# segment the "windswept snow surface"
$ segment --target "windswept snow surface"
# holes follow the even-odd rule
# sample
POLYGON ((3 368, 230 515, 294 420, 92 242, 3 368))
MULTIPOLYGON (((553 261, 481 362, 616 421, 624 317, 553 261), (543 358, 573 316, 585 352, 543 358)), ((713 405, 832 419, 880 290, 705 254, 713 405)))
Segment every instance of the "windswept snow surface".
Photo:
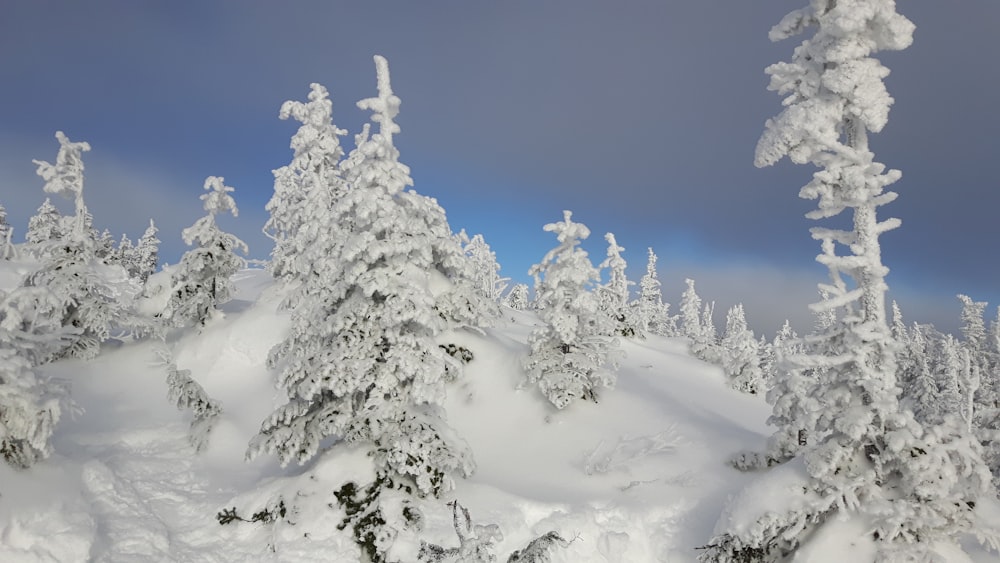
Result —
MULTIPOLYGON (((48 375, 68 379, 83 414, 61 423, 54 439, 55 455, 25 472, 0 464, 0 561, 208 561, 358 561, 360 556, 348 532, 336 529, 343 516, 332 493, 348 480, 365 483, 374 477, 364 449, 338 447, 305 466, 281 468, 270 458, 245 463, 245 447, 271 409, 285 401, 265 364, 267 353, 288 328, 288 315, 276 310, 281 297, 266 272, 248 269, 235 276, 240 294, 203 328, 176 335, 168 341, 176 360, 224 409, 204 453, 196 456, 186 437, 190 416, 168 404, 165 368, 155 364, 154 342, 108 343, 99 358, 88 362, 63 361, 40 368, 48 375), (263 509, 276 510, 281 502, 287 509, 285 517, 270 523, 234 522, 221 526, 215 515, 233 507, 244 519, 263 509)), ((683 341, 652 337, 644 341, 627 340, 617 388, 603 393, 600 404, 578 402, 556 413, 534 388, 519 389, 528 334, 539 321, 533 313, 504 309, 498 328, 449 334, 444 340, 468 347, 476 356, 450 390, 446 406, 451 424, 471 445, 479 469, 444 499, 417 501, 425 521, 422 532, 402 532, 391 554, 403 562, 415 561, 420 539, 447 547, 457 545, 448 500, 458 500, 479 524, 497 523, 505 536, 496 548, 501 561, 538 535, 554 530, 571 543, 552 552, 553 562, 694 562, 729 500, 759 475, 739 473, 725 463, 735 451, 762 447, 770 408, 760 399, 728 389, 720 370, 688 356, 683 341)), ((866 533, 847 524, 829 532, 840 538, 866 533)), ((799 560, 831 561, 829 549, 813 549, 816 557, 799 560)))

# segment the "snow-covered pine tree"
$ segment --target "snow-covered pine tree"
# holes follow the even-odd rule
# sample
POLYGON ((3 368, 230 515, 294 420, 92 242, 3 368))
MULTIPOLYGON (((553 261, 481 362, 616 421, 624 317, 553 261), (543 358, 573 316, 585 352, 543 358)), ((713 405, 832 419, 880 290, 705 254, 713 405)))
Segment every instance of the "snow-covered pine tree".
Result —
POLYGON ((900 307, 894 299, 891 304, 892 312, 892 325, 891 330, 893 338, 902 348, 906 347, 909 334, 905 325, 900 307))
POLYGON ((81 153, 90 150, 89 144, 82 142, 71 142, 61 131, 56 133, 60 146, 55 164, 36 160, 37 172, 45 181, 44 191, 74 199, 75 215, 64 219, 41 208, 39 217, 45 212, 45 218, 35 222, 35 232, 38 247, 35 253, 42 265, 26 277, 24 284, 30 287, 46 287, 63 300, 62 325, 78 329, 64 351, 58 354, 90 359, 97 355, 101 342, 109 338, 112 328, 128 322, 132 302, 137 289, 127 279, 120 267, 108 265, 97 256, 98 245, 90 216, 83 199, 84 168, 81 153), (44 239, 47 234, 59 237, 54 239, 44 239))
POLYGON ((45 180, 44 191, 73 199, 75 208, 73 227, 75 231, 73 238, 77 240, 88 238, 92 239, 97 238, 92 236, 88 237, 88 229, 92 229, 90 218, 83 199, 84 166, 82 159, 82 152, 88 152, 91 148, 88 142, 71 142, 62 131, 57 131, 55 135, 60 144, 55 164, 37 160, 32 161, 37 167, 37 174, 45 180))
POLYGON ((312 264, 331 252, 330 244, 338 238, 336 231, 347 227, 334 222, 329 218, 333 204, 348 188, 339 165, 344 154, 338 138, 347 132, 337 128, 332 121, 332 104, 327 89, 320 84, 312 83, 307 102, 287 101, 280 107, 279 119, 294 119, 302 124, 291 140, 290 146, 293 150, 293 158, 289 164, 274 171, 274 193, 266 208, 270 216, 263 230, 275 243, 268 268, 274 276, 288 281, 304 279, 315 275, 312 264))
POLYGON ((961 330, 967 346, 974 353, 978 353, 985 348, 986 336, 986 328, 984 316, 988 303, 973 301, 968 295, 960 294, 956 296, 962 303, 961 319, 962 323, 961 330))
POLYGON ((996 373, 1000 360, 997 356, 993 342, 987 333, 984 315, 988 303, 974 301, 968 296, 959 294, 958 298, 962 303, 961 322, 962 341, 961 345, 969 360, 969 370, 975 373, 978 385, 974 395, 973 416, 973 428, 984 449, 984 454, 993 476, 994 483, 1000 488, 1000 374, 996 373))
POLYGON ((528 299, 529 295, 529 288, 526 284, 518 283, 513 286, 504 299, 504 305, 516 310, 524 310, 529 307, 529 303, 528 299))
POLYGON ((737 304, 728 311, 726 328, 721 343, 721 352, 722 366, 730 384, 734 389, 748 393, 755 394, 762 390, 762 375, 760 366, 761 362, 759 345, 753 333, 748 326, 742 304, 737 304))
POLYGON ((234 235, 221 231, 215 221, 216 214, 230 211, 234 217, 238 215, 238 209, 230 193, 234 188, 225 185, 222 177, 209 176, 205 181, 204 188, 207 192, 200 197, 207 214, 182 232, 182 237, 186 244, 193 247, 184 254, 172 275, 170 298, 161 316, 175 326, 184 326, 190 323, 204 324, 217 310, 216 306, 228 302, 236 290, 230 278, 237 272, 247 264, 236 252, 246 254, 248 249, 245 243, 234 235))
POLYGON ((63 412, 72 407, 66 387, 58 382, 42 377, 34 371, 35 367, 63 348, 64 339, 72 335, 72 330, 60 324, 62 302, 46 288, 19 287, 9 292, 0 291, 0 454, 6 462, 17 468, 27 468, 51 453, 50 438, 63 412))
POLYGON ((777 354, 772 343, 767 340, 766 336, 762 333, 757 342, 758 352, 760 360, 759 363, 759 369, 762 383, 759 393, 764 394, 773 385, 773 377, 777 367, 777 354))
MULTIPOLYGON (((932 366, 929 350, 935 350, 938 346, 931 328, 915 324, 909 332, 910 336, 907 347, 899 350, 898 356, 899 360, 897 372, 902 392, 900 400, 902 404, 912 410, 917 421, 925 425, 939 424, 943 413, 940 403, 941 399, 938 378, 935 373, 937 365, 932 366)), ((953 351, 941 348, 946 354, 953 351)), ((935 364, 941 364, 942 357, 935 364)))
POLYGON ((597 288, 599 310, 611 320, 612 334, 621 336, 642 338, 646 335, 640 329, 632 308, 628 306, 630 299, 630 287, 634 282, 629 281, 626 274, 627 264, 621 254, 625 249, 618 244, 613 233, 606 233, 605 238, 608 244, 607 258, 597 267, 601 270, 608 267, 609 273, 609 278, 607 283, 597 288))
POLYGON ((682 295, 680 309, 682 334, 688 338, 690 351, 696 357, 704 361, 715 364, 719 364, 721 360, 720 351, 717 340, 717 333, 713 320, 714 302, 704 304, 695 289, 695 282, 691 279, 685 279, 687 287, 682 295))
POLYGON ((695 281, 689 278, 685 280, 686 288, 681 297, 680 306, 680 310, 681 330, 683 335, 693 342, 702 338, 701 316, 702 306, 702 301, 695 288, 695 281))
POLYGON ((940 341, 939 365, 934 368, 935 382, 938 389, 938 402, 936 406, 938 417, 942 419, 950 414, 960 413, 962 408, 961 388, 964 381, 968 381, 969 375, 965 373, 969 368, 968 363, 968 356, 953 335, 943 335, 940 341))
POLYGON ((676 320, 669 315, 669 304, 662 301, 661 283, 658 279, 656 267, 657 257, 652 248, 648 248, 648 255, 646 273, 641 279, 639 284, 640 290, 637 300, 633 302, 633 309, 641 331, 664 336, 677 336, 676 320))
POLYGON ((474 286, 483 297, 492 301, 499 303, 510 279, 500 277, 499 272, 501 268, 496 259, 496 255, 485 241, 483 235, 477 234, 469 239, 464 230, 459 233, 459 238, 464 244, 464 252, 472 263, 473 279, 474 286))
POLYGON ((270 352, 269 365, 280 370, 279 383, 290 399, 263 422, 261 429, 248 448, 248 458, 274 452, 281 463, 304 463, 318 454, 322 440, 370 445, 380 481, 410 486, 420 495, 438 495, 452 488, 454 474, 469 475, 474 465, 468 446, 446 424, 442 407, 446 383, 458 375, 461 365, 438 345, 437 338, 444 330, 483 323, 490 304, 477 296, 470 282, 469 263, 436 201, 405 189, 413 183, 393 141, 400 101, 392 92, 387 61, 377 56, 378 96, 358 103, 359 107, 372 110, 380 130, 369 137, 367 125, 343 168, 351 187, 333 203, 331 218, 343 229, 328 255, 318 256, 312 264, 316 282, 293 313, 290 335, 270 352))
POLYGON ((132 260, 130 261, 129 274, 144 283, 148 280, 149 276, 155 273, 159 261, 158 252, 160 241, 156 235, 158 230, 151 218, 149 225, 145 231, 132 252, 132 260))
POLYGON ((115 251, 115 240, 109 229, 105 229, 97 239, 96 237, 95 257, 107 264, 114 264, 118 263, 118 257, 115 251))
POLYGON ((167 373, 166 381, 168 388, 168 400, 180 410, 188 410, 193 417, 190 424, 188 438, 196 452, 202 452, 207 445, 208 438, 217 418, 223 412, 219 402, 210 398, 202 386, 191 377, 191 371, 187 369, 179 369, 171 351, 163 344, 154 351, 159 364, 167 373))
POLYGON ((798 338, 797 334, 792 329, 788 320, 785 320, 784 324, 777 332, 771 342, 767 342, 763 334, 761 338, 759 347, 761 351, 761 369, 762 377, 765 383, 765 388, 770 389, 773 385, 778 369, 779 358, 788 355, 790 348, 794 346, 792 340, 798 338))
POLYGON ((12 240, 13 230, 12 226, 7 223, 7 210, 0 204, 0 260, 9 260, 15 256, 15 249, 12 240))
POLYGON ((977 402, 985 406, 990 405, 996 405, 1000 400, 1000 383, 994 369, 1000 361, 996 357, 990 344, 987 333, 985 319, 986 302, 973 301, 969 296, 959 294, 958 298, 962 303, 961 319, 962 323, 961 330, 963 338, 962 345, 969 353, 974 366, 983 377, 978 393, 977 402))
POLYGON ((799 352, 800 338, 794 329, 792 329, 790 322, 786 319, 772 341, 772 345, 776 352, 776 356, 785 356, 799 352))
POLYGON ((15 350, 7 347, 0 347, 0 454, 7 463, 17 468, 27 468, 51 453, 50 439, 61 414, 60 395, 52 392, 53 388, 44 384, 33 371, 30 363, 15 350))
POLYGON ((530 352, 523 363, 526 374, 525 383, 538 386, 542 394, 559 410, 578 399, 597 401, 600 388, 612 387, 616 381, 617 362, 621 353, 616 339, 609 337, 611 322, 607 315, 600 312, 592 289, 600 280, 599 271, 594 267, 579 243, 591 234, 587 226, 571 221, 571 211, 564 211, 564 221, 545 225, 544 230, 556 234, 559 245, 547 253, 541 262, 531 267, 528 273, 534 277, 538 316, 544 324, 533 331, 529 338, 530 352))
POLYGON ((117 257, 117 261, 131 276, 131 271, 136 269, 130 265, 134 257, 134 246, 132 241, 127 235, 123 233, 116 250, 117 257))
POLYGON ((64 234, 62 230, 61 215, 50 199, 46 198, 35 214, 29 219, 28 228, 25 237, 33 253, 37 255, 45 243, 61 239, 64 234))
MULTIPOLYGON (((804 368, 817 368, 818 381, 809 396, 818 401, 820 412, 808 429, 810 442, 801 452, 807 477, 803 498, 779 513, 768 513, 717 534, 700 558, 705 562, 778 561, 793 552, 809 533, 835 513, 862 518, 872 529, 880 562, 919 554, 932 559, 936 542, 956 543, 956 537, 976 527, 972 508, 979 497, 992 493, 976 441, 949 425, 922 427, 899 405, 894 344, 885 315, 886 268, 882 263, 878 235, 899 225, 898 219, 878 221, 875 210, 896 197, 884 188, 901 177, 899 171, 886 171, 868 148, 867 134, 884 128, 891 100, 881 80, 889 71, 871 55, 880 50, 900 50, 911 44, 914 24, 896 12, 894 0, 812 0, 806 7, 793 11, 770 31, 775 42, 815 29, 815 34, 797 47, 791 61, 770 66, 771 88, 785 96, 783 112, 769 121, 756 149, 756 165, 768 166, 787 156, 795 163, 812 163, 820 169, 799 194, 806 199, 818 199, 818 209, 807 215, 814 219, 830 218, 848 210, 853 213, 852 231, 816 227, 812 236, 823 244, 817 260, 828 267, 830 299, 813 306, 816 310, 839 309, 838 321, 812 342, 812 353, 795 361, 804 368), (844 257, 836 253, 838 243, 850 253, 844 257), (843 276, 853 279, 849 287, 843 276)), ((997 546, 995 533, 975 529, 977 537, 987 536, 997 546)))
MULTIPOLYGON (((975 406, 975 395, 979 387, 981 377, 976 368, 972 365, 971 358, 967 350, 959 348, 960 362, 958 387, 959 403, 959 413, 967 431, 975 433, 976 429, 974 425, 976 411, 975 406)), ((984 443, 984 458, 994 477, 994 485, 1000 488, 1000 484, 995 476, 999 473, 996 469, 1000 468, 1000 459, 996 459, 997 450, 987 447, 984 443)))

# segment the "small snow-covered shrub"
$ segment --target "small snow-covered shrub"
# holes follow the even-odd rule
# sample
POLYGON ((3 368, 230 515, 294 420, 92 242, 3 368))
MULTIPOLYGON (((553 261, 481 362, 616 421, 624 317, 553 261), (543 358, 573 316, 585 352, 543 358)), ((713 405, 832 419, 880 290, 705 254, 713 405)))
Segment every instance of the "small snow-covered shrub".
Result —
POLYGON ((494 524, 481 525, 473 524, 469 511, 455 500, 449 503, 453 512, 453 525, 460 543, 459 547, 447 548, 422 542, 418 556, 418 563, 493 563, 497 561, 494 544, 502 540, 503 536, 498 526, 494 524))

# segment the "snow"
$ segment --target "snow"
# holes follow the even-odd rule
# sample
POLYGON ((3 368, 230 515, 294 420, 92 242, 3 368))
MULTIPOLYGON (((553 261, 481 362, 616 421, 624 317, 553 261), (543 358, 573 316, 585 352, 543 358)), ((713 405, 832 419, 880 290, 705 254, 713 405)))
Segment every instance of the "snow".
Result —
MULTIPOLYGON (((349 480, 364 484, 374 477, 366 449, 339 446, 306 465, 281 468, 270 455, 245 463, 246 445, 266 416, 286 399, 275 388, 275 374, 264 367, 268 349, 284 337, 290 314, 277 311, 283 296, 263 270, 244 270, 233 277, 238 293, 207 326, 180 330, 169 341, 177 363, 222 404, 223 412, 202 455, 195 455, 187 439, 189 416, 167 402, 166 370, 155 362, 156 341, 107 343, 99 356, 91 361, 63 360, 37 368, 47 375, 66 378, 83 413, 59 425, 54 438, 54 456, 24 472, 0 464, 0 561, 358 561, 358 552, 349 532, 336 529, 344 514, 331 493, 349 480), (288 509, 285 517, 269 523, 237 521, 221 526, 215 515, 233 507, 242 519, 263 509, 276 510, 280 501, 288 509)), ((761 398, 730 390, 720 369, 688 356, 684 340, 653 336, 641 341, 622 339, 625 353, 616 388, 603 394, 601 404, 578 401, 561 411, 554 410, 535 387, 518 388, 529 333, 540 321, 533 312, 505 309, 498 325, 483 332, 460 330, 445 339, 469 349, 476 356, 449 390, 446 405, 449 423, 471 446, 479 469, 443 499, 407 499, 401 494, 383 500, 383 506, 411 501, 424 513, 423 530, 401 533, 391 553, 401 561, 414 561, 421 540, 447 547, 458 545, 448 501, 455 500, 468 509, 475 524, 497 524, 504 537, 496 545, 501 561, 539 535, 555 530, 570 543, 551 552, 553 562, 693 562, 716 527, 778 507, 802 472, 794 463, 759 475, 737 472, 725 463, 736 451, 761 448, 769 432, 763 423, 771 411, 761 398), (719 519, 731 496, 744 498, 727 515, 719 519)), ((795 562, 864 561, 869 549, 863 523, 845 521, 826 528, 803 547, 795 562)), ((15 264, 1 263, 0 282, 10 279, 15 264)))

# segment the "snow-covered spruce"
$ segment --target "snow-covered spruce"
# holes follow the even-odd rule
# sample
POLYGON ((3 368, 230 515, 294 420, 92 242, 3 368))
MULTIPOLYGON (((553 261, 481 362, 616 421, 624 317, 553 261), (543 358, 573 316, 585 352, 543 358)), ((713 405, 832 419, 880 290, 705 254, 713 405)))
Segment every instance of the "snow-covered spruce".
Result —
POLYGON ((599 272, 591 263, 586 252, 578 245, 591 234, 587 226, 571 221, 571 211, 564 211, 564 221, 545 225, 544 230, 556 234, 559 245, 547 253, 541 262, 533 266, 528 273, 535 277, 536 304, 539 318, 544 324, 532 332, 529 340, 530 352, 524 361, 526 384, 536 384, 543 395, 559 410, 578 399, 598 401, 599 390, 615 385, 617 364, 621 353, 616 339, 610 337, 611 318, 599 311, 595 296, 591 290, 599 281, 599 272))
POLYGON ((0 290, 0 456, 13 467, 26 468, 48 456, 51 451, 50 439, 63 412, 72 407, 67 388, 59 382, 39 376, 33 368, 64 347, 64 340, 72 335, 72 330, 62 326, 60 322, 61 301, 47 289, 21 287, 7 293, 0 290))
POLYGON ((669 303, 663 302, 661 286, 656 269, 657 257, 652 248, 648 248, 648 252, 646 272, 639 282, 640 289, 638 298, 630 304, 640 331, 664 336, 676 336, 678 332, 676 318, 669 316, 669 303))
POLYGON ((961 330, 963 337, 961 344, 961 353, 963 358, 967 358, 967 367, 958 371, 964 375, 965 387, 975 386, 972 396, 972 427, 984 448, 984 456, 993 476, 994 485, 1000 487, 1000 375, 996 372, 1000 366, 1000 322, 995 322, 988 333, 984 316, 987 303, 975 301, 965 295, 957 295, 962 304, 961 319, 962 323, 961 330))
POLYGON ((496 255, 485 241, 483 235, 477 234, 469 239, 464 230, 459 233, 459 239, 464 245, 463 249, 472 264, 473 278, 473 284, 481 296, 492 301, 499 303, 510 279, 499 276, 500 266, 496 259, 496 255))
POLYGON ((247 245, 234 235, 222 231, 216 224, 215 216, 222 212, 230 212, 237 217, 238 211, 235 202, 229 194, 234 188, 224 185, 224 178, 211 176, 205 180, 204 189, 208 192, 201 196, 207 214, 182 232, 182 237, 187 245, 197 245, 185 252, 172 274, 170 296, 162 316, 168 322, 175 326, 185 326, 191 324, 203 324, 215 313, 217 305, 227 303, 233 296, 234 290, 231 278, 235 273, 246 266, 246 261, 235 252, 248 253, 247 245))
POLYGON ((831 297, 813 307, 820 311, 839 310, 839 318, 813 341, 809 354, 796 361, 801 367, 815 369, 817 380, 809 396, 822 408, 806 425, 810 443, 800 451, 806 472, 803 488, 805 499, 776 513, 757 514, 756 524, 730 522, 717 531, 701 561, 778 561, 796 548, 811 529, 825 524, 832 512, 869 520, 880 561, 907 558, 916 549, 926 556, 934 552, 936 542, 953 544, 962 533, 971 533, 997 546, 995 532, 979 529, 973 509, 978 498, 994 493, 976 441, 954 424, 921 427, 910 411, 900 408, 896 378, 896 349, 885 316, 886 267, 881 263, 878 235, 899 225, 898 219, 877 221, 876 210, 896 197, 884 188, 901 177, 899 171, 886 171, 868 148, 867 133, 883 129, 892 100, 881 81, 889 71, 870 55, 881 50, 901 50, 912 42, 913 23, 896 12, 894 0, 813 0, 807 7, 791 12, 769 34, 775 42, 815 28, 815 34, 796 49, 791 62, 769 66, 770 88, 786 96, 783 112, 769 121, 756 149, 756 165, 768 166, 787 156, 795 163, 812 163, 821 169, 799 195, 818 200, 818 209, 807 215, 814 219, 830 218, 848 209, 853 213, 852 231, 815 227, 812 236, 823 244, 817 260, 829 268, 830 283, 823 286, 831 297), (850 251, 846 256, 837 255, 837 244, 850 251))
POLYGON ((179 369, 171 352, 164 344, 155 350, 158 365, 164 369, 167 374, 166 381, 168 389, 168 401, 179 409, 189 411, 193 417, 190 426, 188 437, 196 452, 201 452, 207 445, 210 432, 222 410, 220 403, 210 398, 202 386, 191 377, 191 371, 187 369, 179 369))
MULTIPOLYGON (((55 164, 35 160, 38 175, 45 179, 44 191, 74 199, 76 213, 71 217, 49 216, 35 223, 37 237, 32 252, 41 262, 39 268, 27 275, 23 284, 29 287, 44 287, 62 299, 62 311, 59 315, 63 325, 75 329, 65 348, 54 355, 93 358, 98 354, 101 343, 109 338, 112 328, 130 323, 132 303, 139 287, 130 280, 120 266, 108 264, 97 255, 98 244, 90 215, 83 200, 84 168, 81 154, 91 149, 86 142, 72 142, 60 131, 55 135, 61 144, 55 164), (43 233, 55 238, 44 239, 43 233)), ((44 204, 40 212, 49 213, 44 204)))
POLYGON ((135 246, 127 253, 119 248, 119 253, 123 265, 131 276, 144 284, 155 271, 159 262, 158 254, 160 241, 156 235, 158 230, 151 218, 149 225, 135 246))
POLYGON ((3 205, 0 205, 0 260, 9 260, 15 256, 15 248, 12 242, 13 230, 12 226, 7 223, 7 213, 3 205))
POLYGON ((714 302, 708 303, 703 303, 695 288, 695 281, 691 279, 685 279, 686 288, 682 295, 680 306, 681 324, 681 333, 688 338, 690 351, 697 357, 709 363, 720 364, 721 360, 721 350, 717 341, 717 333, 713 322, 714 302))
POLYGON ((337 240, 328 241, 331 251, 312 260, 310 278, 304 281, 299 302, 293 313, 290 335, 270 352, 269 365, 280 371, 279 384, 290 399, 265 420, 248 450, 249 459, 264 453, 275 453, 281 463, 304 463, 317 455, 323 439, 370 445, 378 474, 388 482, 408 484, 419 495, 438 495, 452 488, 454 475, 469 475, 473 469, 472 455, 464 441, 450 431, 441 408, 446 383, 458 376, 462 365, 440 348, 437 339, 442 332, 465 326, 484 325, 493 313, 490 304, 478 295, 471 283, 470 264, 436 201, 405 189, 412 184, 408 167, 399 162, 392 135, 400 130, 394 121, 401 100, 392 93, 387 62, 376 56, 379 96, 359 102, 359 108, 372 110, 380 130, 371 136, 366 125, 355 149, 342 165, 350 186, 332 205, 331 220, 342 227, 337 240))
POLYGON ((752 394, 760 393, 763 383, 759 343, 748 326, 742 304, 737 304, 728 311, 726 329, 721 342, 721 354, 722 366, 731 386, 737 390, 752 394))
POLYGON ((635 284, 628 280, 626 274, 627 264, 621 254, 625 249, 617 244, 614 233, 607 233, 605 236, 608 246, 606 259, 600 264, 599 269, 609 268, 609 278, 607 283, 597 288, 599 310, 610 319, 612 328, 612 335, 643 338, 645 335, 640 329, 639 323, 635 316, 633 309, 629 307, 630 286, 635 284))
POLYGON ((35 214, 30 218, 25 236, 27 247, 37 256, 41 246, 50 241, 55 241, 61 239, 63 235, 61 224, 61 216, 58 210, 51 202, 50 198, 46 198, 35 214))
POLYGON ((332 121, 332 104, 327 89, 320 84, 312 83, 307 102, 287 101, 280 108, 279 119, 293 118, 302 124, 291 140, 290 147, 294 150, 291 163, 274 171, 274 194, 266 206, 270 216, 263 230, 275 242, 268 268, 274 276, 287 281, 301 278, 314 274, 313 268, 323 257, 331 252, 330 244, 338 239, 337 229, 350 227, 333 222, 330 215, 333 205, 348 188, 339 164, 344 154, 338 138, 347 132, 337 128, 332 121))
POLYGON ((50 440, 62 413, 61 403, 65 395, 65 390, 51 383, 41 380, 33 370, 31 364, 14 349, 0 346, 0 454, 7 463, 18 468, 27 468, 50 454, 51 450, 50 440))

